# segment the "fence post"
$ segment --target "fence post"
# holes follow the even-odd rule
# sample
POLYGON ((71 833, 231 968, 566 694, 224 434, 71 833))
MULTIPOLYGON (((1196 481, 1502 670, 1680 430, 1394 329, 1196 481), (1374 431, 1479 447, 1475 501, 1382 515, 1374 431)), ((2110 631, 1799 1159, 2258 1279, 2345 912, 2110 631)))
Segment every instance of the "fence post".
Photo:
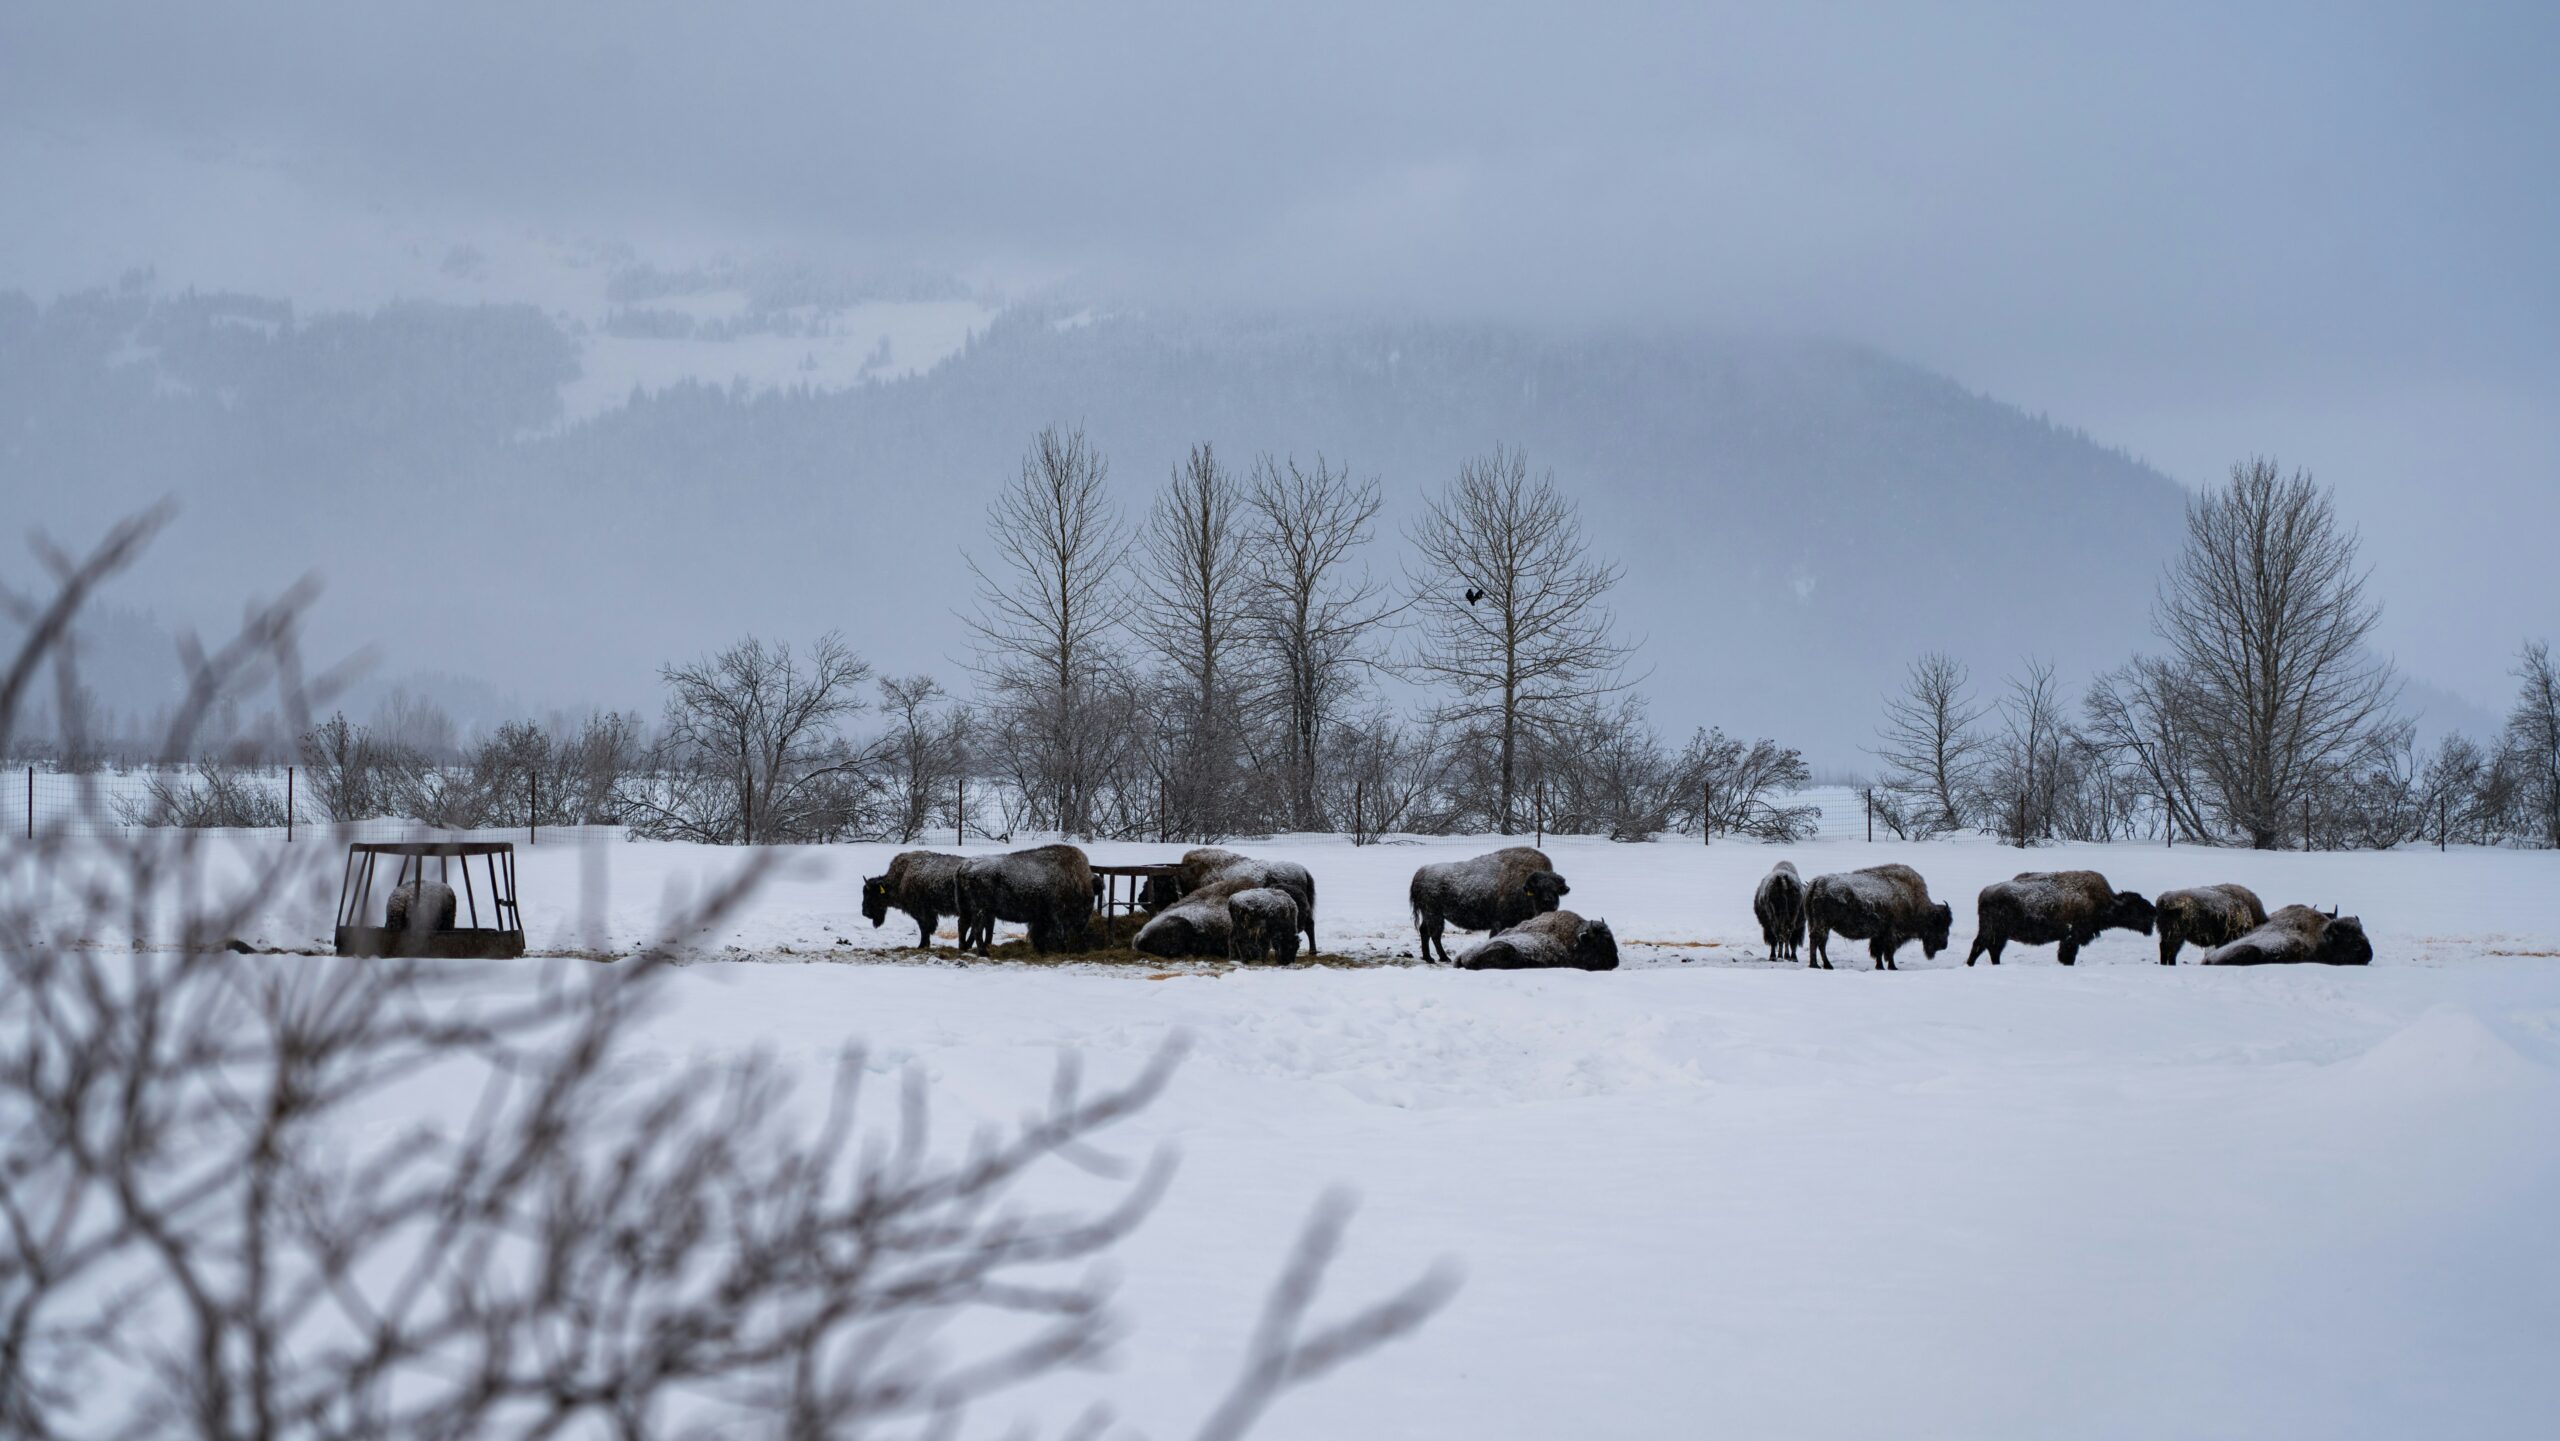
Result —
POLYGON ((1356 777, 1353 801, 1351 821, 1352 840, 1355 845, 1362 844, 1364 817, 1365 777, 1356 777))
POLYGON ((295 806, 295 768, 288 764, 287 771, 286 820, 286 843, 292 843, 294 836, 295 806))
POLYGON ((528 774, 528 847, 532 846, 538 842, 538 774, 528 774))
POLYGON ((1702 846, 1712 846, 1712 779, 1702 782, 1702 846))
POLYGON ((964 769, 955 773, 955 847, 965 846, 966 789, 964 769))
POLYGON ((1544 784, 1542 776, 1537 784, 1535 794, 1537 837, 1537 846, 1544 847, 1544 784))
POLYGON ((2302 803, 2302 832, 2303 840, 2302 849, 2306 852, 2312 850, 2310 808, 2310 797, 2306 790, 2302 803))
POLYGON ((32 842, 34 834, 34 767, 30 764, 26 770, 26 839, 32 842))
POLYGON ((1873 789, 1870 785, 1861 792, 1864 805, 1866 832, 1866 841, 1872 845, 1874 838, 1874 816, 1873 789))

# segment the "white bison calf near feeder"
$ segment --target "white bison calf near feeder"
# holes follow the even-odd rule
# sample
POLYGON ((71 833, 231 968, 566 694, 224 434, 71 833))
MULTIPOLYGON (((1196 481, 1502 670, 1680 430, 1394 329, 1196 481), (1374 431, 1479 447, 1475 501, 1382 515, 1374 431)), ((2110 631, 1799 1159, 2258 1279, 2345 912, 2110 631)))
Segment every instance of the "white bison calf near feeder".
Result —
POLYGON ((864 879, 862 897, 862 914, 877 930, 893 910, 907 915, 920 926, 919 948, 930 948, 934 932, 943 915, 960 915, 959 881, 967 860, 961 856, 928 851, 907 851, 893 857, 884 875, 864 879))
POLYGON ((1806 926, 1804 882, 1791 862, 1781 860, 1759 884, 1754 895, 1754 911, 1763 933, 1767 957, 1771 960, 1791 960, 1798 959, 1806 926))
POLYGON ((2158 896, 2155 907, 2161 965, 2174 965, 2183 945, 2192 944, 2206 951, 2234 942, 2269 919, 2260 897, 2243 885, 2227 883, 2167 891, 2158 896))
POLYGON ((1571 911, 1556 910, 1528 918, 1467 950, 1455 963, 1464 970, 1573 969, 1602 972, 1617 969, 1619 961, 1613 933, 1605 920, 1588 920, 1571 911))
POLYGON ((1416 870, 1408 894, 1425 962, 1432 961, 1435 947, 1442 963, 1451 960, 1442 936, 1445 926, 1468 931, 1500 932, 1540 914, 1555 912, 1570 888, 1543 851, 1529 847, 1511 847, 1462 861, 1427 864, 1416 870))
POLYGON ((1258 963, 1272 956, 1282 965, 1296 962, 1299 948, 1300 906, 1288 890, 1275 886, 1262 886, 1243 890, 1227 897, 1230 926, 1229 958, 1244 963, 1258 963))
POLYGON ((1809 937, 1808 966, 1831 969, 1827 943, 1831 933, 1868 941, 1875 969, 1898 969, 1894 953, 1907 941, 1919 939, 1925 956, 1933 957, 1947 946, 1953 917, 1949 905, 1932 901, 1925 880, 1907 865, 1889 864, 1817 877, 1807 890, 1806 912, 1809 937))
POLYGON ((2339 917, 2334 909, 2325 913, 2307 906, 2289 905, 2275 912, 2265 922, 2233 942, 2205 953, 2200 964, 2215 966, 2296 963, 2362 966, 2371 962, 2374 952, 2358 917, 2339 917))
POLYGON ((2088 869, 2024 874, 1984 887, 1978 895, 1977 932, 1965 959, 1968 967, 1986 953, 1992 965, 1999 965, 2007 944, 2058 945, 2057 961, 2066 967, 2075 964, 2078 951, 2107 929, 2127 929, 2151 935, 2155 919, 2153 903, 2138 893, 2114 891, 2102 874, 2088 869))

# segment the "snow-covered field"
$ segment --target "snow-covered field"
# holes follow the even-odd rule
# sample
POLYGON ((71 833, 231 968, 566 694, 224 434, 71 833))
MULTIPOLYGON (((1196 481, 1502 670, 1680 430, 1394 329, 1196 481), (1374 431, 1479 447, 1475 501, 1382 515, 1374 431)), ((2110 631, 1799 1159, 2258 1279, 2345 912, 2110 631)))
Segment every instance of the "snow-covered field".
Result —
MULTIPOLYGON (((1099 1078, 1127 1074, 1175 1034, 1192 1048, 1172 1091, 1128 1139, 1178 1145, 1183 1167, 1160 1213, 1121 1256, 1130 1331, 1113 1375, 1071 1378, 1020 1399, 1054 1425, 1097 1394, 1150 1435, 1180 1435, 1217 1393, 1295 1223, 1329 1182, 1355 1186, 1365 1203, 1330 1293, 1340 1304, 1384 1290, 1443 1254, 1464 1264, 1465 1289, 1419 1337, 1284 1402, 1260 1434, 1277 1437, 2544 1436, 2560 1399, 2560 854, 2493 851, 2291 855, 2125 846, 2006 850, 1981 840, 1869 845, 1836 814, 1825 836, 1798 846, 1550 840, 1576 909, 1611 920, 1631 961, 1618 973, 1467 974, 1402 965, 1261 970, 916 964, 903 917, 876 932, 858 918, 854 888, 893 848, 838 846, 796 853, 745 913, 708 936, 646 1040, 666 1058, 762 1049, 817 1067, 857 1039, 884 1065, 920 1066, 953 1117, 1009 1120, 1040 1098, 1061 1049, 1099 1078), (2110 933, 2067 971, 2033 948, 1998 969, 1961 967, 1976 888, 2016 870, 2071 865, 2145 891, 2223 879, 2364 916, 2378 953, 2371 968, 2160 969, 2149 938, 2110 933), (1949 953, 1877 976, 1848 942, 1831 974, 1759 962, 1751 885, 1781 855, 1810 875, 1898 858, 1918 867, 1959 915, 1949 953)), ((739 864, 737 852, 620 842, 520 848, 527 919, 538 947, 633 944, 667 902, 739 864)), ((1485 849, 1485 838, 1354 848, 1337 838, 1286 838, 1237 848, 1306 862, 1319 879, 1322 948, 1392 959, 1413 944, 1403 894, 1413 865, 1485 849)), ((335 865, 319 889, 279 903, 246 939, 292 947, 326 935, 335 865)), ((1158 858, 1169 848, 1098 845, 1096 860, 1158 858)))

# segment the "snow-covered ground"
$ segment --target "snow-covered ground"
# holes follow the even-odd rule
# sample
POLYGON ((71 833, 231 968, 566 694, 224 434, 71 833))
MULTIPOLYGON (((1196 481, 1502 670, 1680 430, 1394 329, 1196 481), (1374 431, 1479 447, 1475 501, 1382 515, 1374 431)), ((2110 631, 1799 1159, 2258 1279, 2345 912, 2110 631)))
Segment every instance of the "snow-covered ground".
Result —
MULTIPOLYGON (((1097 1394, 1151 1435, 1180 1435, 1221 1386, 1294 1224, 1328 1183, 1355 1186, 1365 1202, 1330 1294, 1341 1303, 1380 1292, 1443 1254, 1465 1265, 1466 1287, 1421 1336, 1283 1403, 1261 1434, 1274 1437, 2545 1436, 2560 1407, 2560 1242, 2560 854, 2494 851, 2295 855, 2129 846, 2005 849, 1981 840, 1869 845, 1840 815, 1802 846, 1549 840, 1579 911, 1609 918, 1631 954, 1621 972, 1470 974, 1406 965, 1261 970, 914 964, 903 917, 875 932, 857 917, 855 887, 892 847, 803 850, 682 974, 646 1045, 667 1058, 763 1049, 816 1068, 859 1039, 881 1064, 919 1066, 954 1119, 1010 1120, 1039 1099, 1061 1050, 1099 1077, 1124 1076, 1176 1034, 1192 1047, 1173 1089, 1129 1139, 1178 1145, 1183 1167, 1161 1211, 1121 1257, 1130 1330, 1114 1375, 1070 1378, 1019 1400, 1054 1425, 1097 1394), (2149 938, 2111 933, 2065 971, 2044 947, 1964 970, 1976 888, 2025 867, 2094 866, 2128 889, 2226 880, 2363 915, 2378 951, 2371 968, 2161 969, 2149 938), (1878 976, 1849 944, 1831 974, 1759 962, 1750 888, 1783 855, 1808 875, 1895 859, 1916 865, 1959 915, 1949 953, 1878 976)), ((520 852, 526 913, 537 947, 587 944, 590 908, 616 948, 647 935, 670 894, 697 890, 741 861, 737 853, 671 845, 546 843, 520 852)), ((1316 872, 1323 949, 1393 959, 1412 944, 1403 893, 1413 865, 1485 849, 1484 837, 1362 847, 1313 836, 1237 845, 1316 872)), ((253 942, 303 946, 326 934, 336 869, 259 919, 253 942)), ((1097 845, 1096 860, 1158 858, 1169 848, 1097 845)))

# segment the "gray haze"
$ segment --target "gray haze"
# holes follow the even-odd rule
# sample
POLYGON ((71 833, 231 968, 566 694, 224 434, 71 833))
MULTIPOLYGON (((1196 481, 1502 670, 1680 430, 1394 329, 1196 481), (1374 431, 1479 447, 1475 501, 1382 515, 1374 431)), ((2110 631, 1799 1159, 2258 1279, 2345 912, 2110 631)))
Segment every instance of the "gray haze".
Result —
MULTIPOLYGON (((1365 324, 1487 327, 1512 338, 1762 337, 1878 352, 2090 437, 2190 487, 2261 451, 2329 480, 2367 537, 2388 612, 2381 639, 2412 673, 2478 705, 2499 705, 2516 640, 2560 628, 2560 272, 2560 105, 2550 84, 2560 30, 2550 7, 2056 7, 1552 6, 1286 4, 1241 17, 1227 7, 466 5, 209 7, 15 6, 0 21, 0 281, 41 305, 144 269, 151 294, 224 289, 291 302, 295 322, 407 298, 528 302, 580 345, 590 332, 520 247, 575 242, 601 271, 825 275, 844 297, 969 298, 982 306, 1320 317, 1354 354, 1365 324)), ((594 530, 478 578, 519 588, 456 652, 422 657, 540 704, 648 699, 630 661, 746 629, 803 631, 827 606, 694 584, 617 593, 613 664, 583 664, 585 638, 539 618, 581 612, 586 583, 633 560, 594 530)), ((350 588, 311 483, 246 487, 250 461, 201 473, 189 514, 238 505, 237 532, 323 536, 271 570, 236 554, 135 594, 164 618, 218 620, 310 564, 350 588)), ((853 565, 826 581, 826 604, 882 660, 913 667, 949 654, 948 594, 917 583, 949 568, 966 532, 914 537, 922 562, 853 565)), ((0 511, 74 535, 106 500, 150 492, 149 457, 55 438, 0 455, 0 511), (63 494, 84 454, 102 471, 83 498, 63 494)), ((1279 406, 1235 412, 1230 446, 1342 450, 1341 430, 1389 453, 1349 458, 1407 495, 1498 434, 1426 436, 1279 406)), ((1732 719, 1679 640, 1718 615, 1674 614, 1654 586, 1628 598, 1671 723, 1732 719)), ((1117 472, 1130 502, 1162 478, 1184 420, 1059 392, 1047 417, 968 409, 993 421, 1123 417, 1117 472)), ((1794 704, 1762 717, 1837 749, 1867 718, 1891 665, 1866 656, 1836 686, 1855 726, 1794 704)), ((1604 536, 1645 536, 1645 497, 1598 485, 1582 493, 1604 536)), ((590 451, 578 408, 475 420, 590 451)), ((1026 436, 973 437, 930 482, 955 489, 1026 436)), ((1553 464, 1609 469, 1605 445, 1557 431, 1553 464)), ((255 456, 265 467, 347 462, 345 445, 255 456)), ((1846 369, 1796 394, 1799 416, 1827 416, 1846 369)), ((2157 560, 2143 555, 2096 604, 2119 613, 2157 560)), ((1999 464, 2070 468, 2018 431, 1999 464)), ((2016 585, 1980 584, 1982 614, 2039 603, 2016 585)), ((2065 661, 2085 670, 2122 654, 2112 632, 2065 661)), ((1983 565, 1982 556, 1896 556, 1898 570, 1983 565)), ((160 458, 183 493, 190 448, 172 439, 160 458)), ((371 621, 338 613, 326 639, 366 639, 371 621)), ((1939 463, 1946 507, 1978 501, 1939 463)), ((2131 497, 2151 482, 2085 461, 2131 497)))

